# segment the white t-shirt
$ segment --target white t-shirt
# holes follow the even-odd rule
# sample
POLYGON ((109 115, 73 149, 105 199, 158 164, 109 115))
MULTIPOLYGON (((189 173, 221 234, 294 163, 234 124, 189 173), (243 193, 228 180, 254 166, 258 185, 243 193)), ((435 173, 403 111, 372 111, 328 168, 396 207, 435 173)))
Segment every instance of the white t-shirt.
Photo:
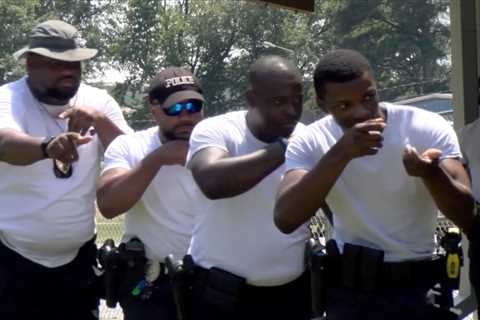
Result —
POLYGON ((472 191, 474 196, 477 201, 480 201, 480 148, 479 144, 480 134, 480 121, 476 120, 460 130, 459 135, 460 145, 463 156, 464 161, 468 166, 469 173, 471 178, 472 187, 472 191))
MULTIPOLYGON (((403 261, 431 256, 433 249, 434 232, 436 224, 437 210, 435 203, 420 178, 408 176, 402 163, 402 153, 406 144, 413 145, 420 153, 429 148, 439 148, 442 152, 441 159, 460 157, 458 142, 455 133, 449 124, 439 115, 412 107, 381 103, 387 112, 387 125, 383 134, 384 139, 383 146, 376 155, 357 158, 351 160, 325 199, 332 210, 334 218, 334 236, 341 251, 345 242, 385 250, 385 261, 403 261)), ((288 147, 286 165, 287 171, 298 169, 311 170, 325 153, 343 136, 343 132, 330 115, 313 123, 301 134, 293 138, 288 147)))
MULTIPOLYGON (((99 163, 103 148, 96 134, 91 142, 78 147, 79 160, 73 164, 73 173, 70 178, 60 179, 55 177, 53 171, 53 161, 49 158, 27 166, 15 166, 0 161, 0 201, 1 205, 0 224, 0 240, 8 247, 36 263, 49 267, 56 267, 70 262, 76 255, 80 247, 94 236, 95 198, 95 181, 99 171, 99 163)), ((19 80, 0 87, 0 128, 11 128, 36 137, 54 136, 66 131, 68 120, 55 119, 48 114, 30 92, 25 77, 19 80)), ((117 103, 104 91, 82 84, 73 100, 74 106, 89 106, 101 111, 125 132, 130 130, 117 103)))
MULTIPOLYGON (((204 268, 217 267, 246 278, 249 284, 261 286, 273 286, 285 284, 298 277, 304 271, 304 247, 308 233, 306 226, 289 235, 281 233, 273 223, 273 212, 276 193, 284 169, 283 164, 251 189, 241 195, 217 200, 204 200, 197 205, 199 210, 192 236, 190 251, 195 261, 204 268)), ((237 111, 203 120, 194 128, 190 140, 190 148, 187 158, 188 162, 196 152, 207 147, 215 147, 227 151, 231 157, 245 155, 265 147, 267 144, 255 138, 246 125, 246 111, 237 111)), ((297 131, 304 125, 299 124, 297 131)))
MULTIPOLYGON (((179 259, 187 253, 193 227, 194 210, 201 193, 194 181, 190 171, 184 167, 179 165, 162 166, 155 177, 145 191, 141 198, 127 213, 125 217, 125 230, 124 241, 136 236, 145 244, 147 258, 162 261, 169 254, 173 254, 179 259)), ((132 169, 136 166, 149 154, 161 146, 159 137, 158 126, 132 134, 119 136, 110 144, 105 153, 104 172, 111 169, 118 168, 132 169)))

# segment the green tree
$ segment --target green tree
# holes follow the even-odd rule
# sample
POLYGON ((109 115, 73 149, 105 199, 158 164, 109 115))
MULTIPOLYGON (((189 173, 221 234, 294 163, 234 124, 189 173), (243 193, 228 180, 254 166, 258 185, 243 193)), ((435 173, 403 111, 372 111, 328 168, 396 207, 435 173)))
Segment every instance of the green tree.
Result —
POLYGON ((415 95, 448 90, 448 83, 449 67, 441 62, 447 60, 449 50, 449 27, 442 19, 443 15, 448 11, 449 0, 428 0, 424 1, 406 0, 371 0, 365 1, 343 0, 337 14, 332 32, 340 36, 335 46, 340 47, 354 48, 365 54, 371 62, 379 82, 383 99, 389 100, 401 96, 415 95))

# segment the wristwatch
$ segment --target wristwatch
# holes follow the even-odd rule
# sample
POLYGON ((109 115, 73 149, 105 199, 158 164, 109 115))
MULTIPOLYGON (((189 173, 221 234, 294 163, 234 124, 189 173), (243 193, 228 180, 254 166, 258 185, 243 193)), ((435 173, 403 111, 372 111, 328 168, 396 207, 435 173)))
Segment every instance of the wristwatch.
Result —
POLYGON ((49 158, 49 156, 47 152, 47 148, 50 143, 55 137, 50 136, 45 138, 44 138, 41 143, 40 146, 41 151, 44 158, 45 159, 49 158))

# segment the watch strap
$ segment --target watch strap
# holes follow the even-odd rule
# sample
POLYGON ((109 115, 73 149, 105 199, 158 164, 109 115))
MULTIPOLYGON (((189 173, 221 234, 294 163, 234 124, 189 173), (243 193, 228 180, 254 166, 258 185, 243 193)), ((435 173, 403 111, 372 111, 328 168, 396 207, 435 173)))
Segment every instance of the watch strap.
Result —
POLYGON ((49 158, 49 156, 47 152, 47 148, 50 143, 55 137, 53 137, 49 136, 49 137, 44 138, 41 143, 40 146, 41 151, 44 158, 45 159, 49 158))

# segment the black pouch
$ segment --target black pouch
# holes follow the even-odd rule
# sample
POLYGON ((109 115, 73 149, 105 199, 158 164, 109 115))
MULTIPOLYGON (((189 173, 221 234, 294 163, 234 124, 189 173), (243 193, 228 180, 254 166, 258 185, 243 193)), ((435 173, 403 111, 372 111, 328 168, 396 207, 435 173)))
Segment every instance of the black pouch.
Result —
POLYGON ((384 258, 384 251, 370 248, 366 247, 362 247, 362 251, 359 269, 359 287, 364 290, 368 292, 372 292, 378 288, 380 284, 379 282, 382 271, 382 267, 384 258))
POLYGON ((218 307, 227 312, 233 312, 235 311, 239 301, 241 291, 246 285, 246 279, 215 267, 209 268, 204 294, 205 300, 209 303, 218 307))
POLYGON ((359 274, 359 270, 358 266, 361 258, 362 250, 361 246, 345 243, 344 245, 342 259, 342 283, 344 287, 354 289, 358 288, 359 274))

